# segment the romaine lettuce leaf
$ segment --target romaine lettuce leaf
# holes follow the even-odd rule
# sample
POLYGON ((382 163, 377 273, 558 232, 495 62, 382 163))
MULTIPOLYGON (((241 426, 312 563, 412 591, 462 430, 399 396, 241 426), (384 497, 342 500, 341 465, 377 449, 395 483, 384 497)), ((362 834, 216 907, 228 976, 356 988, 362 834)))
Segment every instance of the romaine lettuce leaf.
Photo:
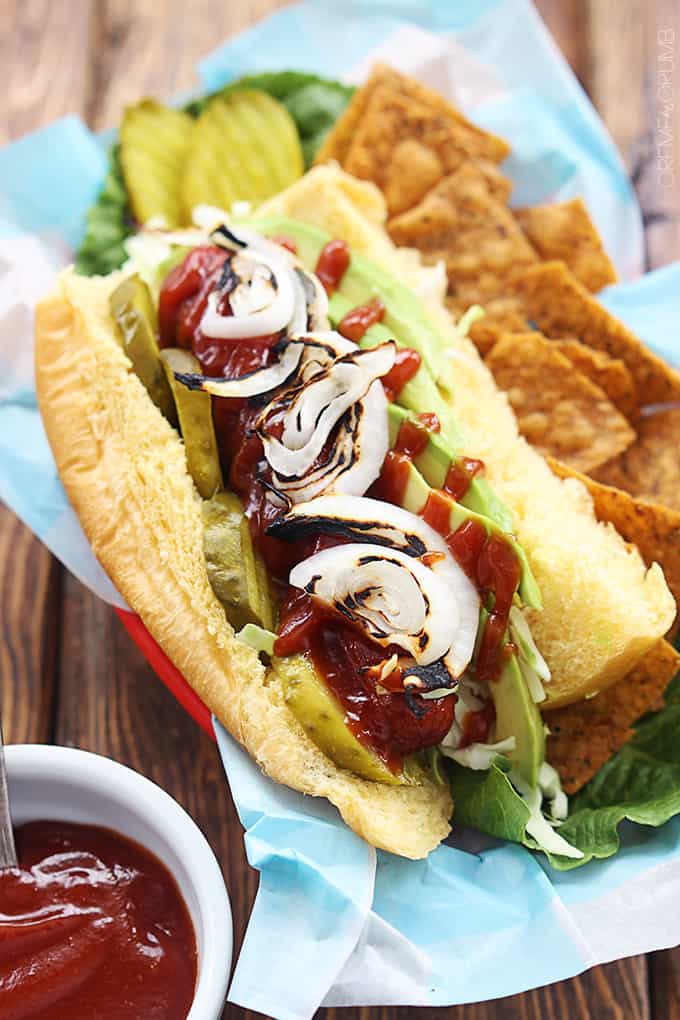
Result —
MULTIPOLYGON (((555 869, 565 870, 580 866, 595 858, 607 858, 619 850, 619 826, 624 819, 656 828, 680 812, 680 674, 667 690, 665 708, 659 713, 647 716, 637 725, 635 735, 570 802, 569 818, 557 830, 568 842, 582 851, 583 857, 577 860, 551 854, 546 855, 555 869)), ((450 772, 457 821, 495 836, 522 843, 532 849, 539 849, 525 831, 530 811, 510 782, 503 761, 498 761, 486 772, 476 772, 453 765, 450 772)))
MULTIPOLYGON (((305 159, 305 165, 309 166, 329 130, 345 108, 354 91, 352 87, 311 74, 294 71, 283 71, 246 76, 224 87, 223 93, 245 88, 257 88, 268 93, 286 106, 297 126, 305 159)), ((109 154, 109 168, 102 191, 88 213, 86 232, 75 259, 77 271, 83 275, 106 274, 120 267, 127 258, 122 242, 134 231, 133 220, 129 213, 127 194, 119 159, 118 146, 113 146, 109 154)), ((212 95, 191 101, 184 109, 193 116, 198 116, 212 95)))
POLYGON ((123 243, 133 229, 132 219, 128 207, 128 199, 119 158, 119 147, 115 144, 109 151, 109 164, 103 187, 95 204, 88 210, 85 234, 75 258, 76 271, 83 275, 105 275, 120 267, 127 258, 123 243))

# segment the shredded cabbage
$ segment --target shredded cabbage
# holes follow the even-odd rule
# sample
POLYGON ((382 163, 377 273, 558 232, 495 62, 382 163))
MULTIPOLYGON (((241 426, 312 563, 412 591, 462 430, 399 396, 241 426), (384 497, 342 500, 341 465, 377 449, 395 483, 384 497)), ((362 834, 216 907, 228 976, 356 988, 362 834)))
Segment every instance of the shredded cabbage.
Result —
POLYGON ((580 859, 584 856, 582 851, 573 846, 557 832, 553 826, 554 822, 545 817, 542 810, 543 796, 551 798, 551 814, 556 818, 556 807, 560 812, 566 807, 560 797, 566 798, 560 787, 558 774, 550 766, 544 764, 539 772, 539 781, 537 787, 531 788, 516 770, 511 770, 509 778, 513 786, 521 797, 529 811, 529 818, 526 824, 526 832, 536 843, 538 848, 550 853, 573 859, 580 859))
POLYGON ((441 753, 464 767, 477 771, 483 771, 488 770, 497 758, 516 748, 516 739, 513 735, 503 740, 494 744, 478 743, 473 743, 461 749, 456 749, 449 747, 443 742, 440 746, 441 753))

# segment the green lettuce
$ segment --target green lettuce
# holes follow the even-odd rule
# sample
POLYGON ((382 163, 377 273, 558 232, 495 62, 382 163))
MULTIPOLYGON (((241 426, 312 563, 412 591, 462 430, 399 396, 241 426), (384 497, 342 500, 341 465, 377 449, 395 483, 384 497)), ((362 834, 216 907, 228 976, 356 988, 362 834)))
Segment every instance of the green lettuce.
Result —
MULTIPOLYGON (((568 842, 583 852, 583 858, 571 859, 547 853, 550 864, 556 869, 565 870, 580 866, 596 858, 606 858, 616 853, 620 847, 619 826, 625 820, 657 828, 680 812, 680 673, 667 690, 665 708, 638 723, 633 737, 570 802, 569 817, 557 830, 568 842)), ((541 850, 526 832, 530 811, 510 782, 507 772, 507 763, 500 759, 486 772, 476 772, 457 766, 451 766, 450 777, 457 821, 498 837, 521 843, 533 850, 541 850)))
POLYGON ((87 213, 85 234, 75 257, 76 271, 83 275, 105 275, 120 267, 127 258, 123 243, 133 229, 133 222, 128 207, 128 197, 123 178, 118 145, 114 145, 109 151, 107 172, 102 189, 95 203, 87 213))
MULTIPOLYGON (((345 108, 354 91, 352 87, 311 74, 293 71, 281 71, 246 76, 226 86, 219 94, 224 94, 245 88, 256 88, 266 92, 286 106, 298 129, 305 160, 305 166, 309 166, 328 132, 345 108)), ((88 212, 85 235, 76 255, 75 262, 77 271, 83 275, 106 274, 120 267, 127 258, 123 242, 134 230, 134 223, 129 211, 127 193, 120 163, 118 146, 114 145, 109 152, 109 165, 103 188, 94 204, 88 212)), ((186 111, 196 118, 214 94, 196 99, 185 106, 186 111)))

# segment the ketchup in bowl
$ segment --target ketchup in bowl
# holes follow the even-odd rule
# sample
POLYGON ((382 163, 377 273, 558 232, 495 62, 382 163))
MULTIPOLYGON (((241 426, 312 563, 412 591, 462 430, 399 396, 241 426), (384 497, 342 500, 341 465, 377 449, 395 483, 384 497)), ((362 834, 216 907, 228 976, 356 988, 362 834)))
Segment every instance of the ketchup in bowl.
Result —
POLYGON ((197 974, 196 938, 189 914, 172 874, 148 850, 107 829, 68 823, 36 821, 15 830, 19 868, 0 872, 0 1016, 5 1020, 131 1020, 186 1020, 194 997, 197 974))

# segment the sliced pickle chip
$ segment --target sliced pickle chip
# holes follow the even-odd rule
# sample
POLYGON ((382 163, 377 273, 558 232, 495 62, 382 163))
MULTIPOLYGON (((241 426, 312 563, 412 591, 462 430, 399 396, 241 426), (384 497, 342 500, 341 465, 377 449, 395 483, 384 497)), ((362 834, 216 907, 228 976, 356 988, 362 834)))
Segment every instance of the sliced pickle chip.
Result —
POLYGON ((409 782, 405 772, 394 774, 379 757, 356 738, 346 724, 343 709, 310 660, 303 655, 297 654, 283 658, 273 658, 271 666, 281 682, 285 701, 312 741, 337 765, 367 779, 391 785, 404 785, 409 782))
POLYGON ((171 423, 176 423, 175 405, 161 359, 156 337, 157 317, 148 287, 136 274, 123 280, 109 296, 109 305, 112 316, 118 326, 118 336, 122 346, 132 363, 135 372, 147 390, 152 400, 171 423))
POLYGON ((195 122, 188 114, 165 106, 151 99, 146 99, 125 109, 120 130, 120 160, 133 214, 137 221, 143 224, 153 217, 162 216, 168 228, 182 226, 181 183, 189 143, 195 122))
POLYGON ((188 469, 201 496, 208 500, 223 487, 217 444, 214 428, 210 395, 199 390, 191 390, 175 379, 175 372, 182 373, 201 374, 201 367, 194 355, 185 350, 172 348, 163 350, 160 354, 176 406, 180 429, 184 442, 188 469))
POLYGON ((182 185, 185 219, 190 222, 192 209, 198 204, 209 204, 229 210, 235 201, 245 200, 258 204, 282 190, 303 175, 304 159, 295 123, 283 105, 265 93, 257 90, 245 90, 217 97, 208 103, 196 122, 191 138, 182 185))
POLYGON ((232 492, 221 492, 203 504, 204 552, 209 579, 215 593, 224 606, 228 619, 238 631, 248 624, 256 624, 268 630, 273 628, 273 612, 268 580, 264 564, 254 548, 248 522, 239 498, 232 492))

